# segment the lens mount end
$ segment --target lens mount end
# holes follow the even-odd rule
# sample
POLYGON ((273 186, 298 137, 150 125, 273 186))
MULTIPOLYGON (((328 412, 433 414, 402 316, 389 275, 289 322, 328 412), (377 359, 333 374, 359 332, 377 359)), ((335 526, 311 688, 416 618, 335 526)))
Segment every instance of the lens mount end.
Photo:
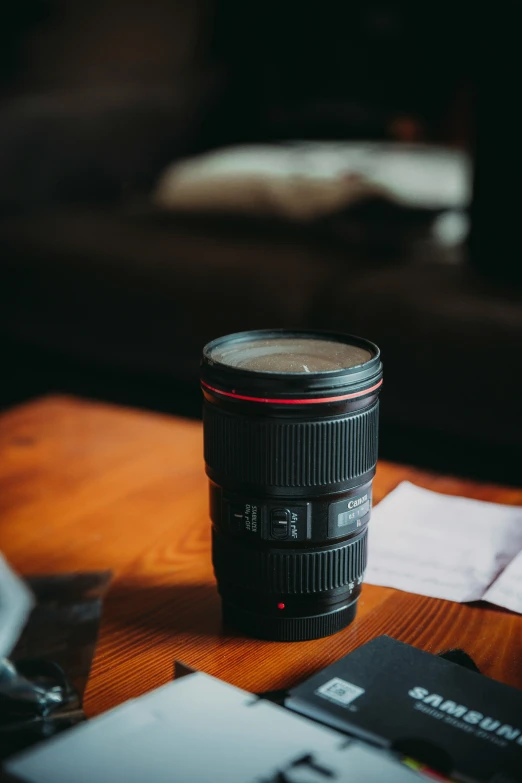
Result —
POLYGON ((336 633, 348 626, 355 619, 357 607, 357 599, 346 606, 328 613, 306 617, 274 617, 250 612, 242 608, 226 602, 222 604, 223 624, 256 638, 273 641, 305 641, 325 637, 336 633))

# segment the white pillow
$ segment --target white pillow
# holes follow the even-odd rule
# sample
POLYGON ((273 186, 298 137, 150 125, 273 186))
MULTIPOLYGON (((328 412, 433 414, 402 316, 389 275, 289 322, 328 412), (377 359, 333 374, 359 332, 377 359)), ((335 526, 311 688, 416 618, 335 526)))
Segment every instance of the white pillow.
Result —
POLYGON ((155 203, 162 208, 177 211, 229 212, 284 216, 296 220, 308 220, 333 212, 370 196, 378 195, 406 206, 429 209, 461 209, 467 206, 470 198, 471 169, 468 157, 460 151, 417 145, 366 143, 311 142, 272 146, 232 147, 170 165, 162 174, 153 196, 155 203))

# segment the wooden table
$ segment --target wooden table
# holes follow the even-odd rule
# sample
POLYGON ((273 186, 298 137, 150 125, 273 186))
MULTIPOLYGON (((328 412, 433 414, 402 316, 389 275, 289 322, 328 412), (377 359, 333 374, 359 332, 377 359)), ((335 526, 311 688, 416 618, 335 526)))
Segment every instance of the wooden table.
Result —
MULTIPOLYGON (((207 486, 202 457, 202 431, 200 423, 102 405, 70 398, 50 397, 15 409, 0 416, 0 548, 21 574, 113 569, 115 578, 105 604, 100 639, 85 699, 86 713, 94 715, 171 680, 174 658, 251 691, 277 689, 297 682, 375 636, 384 633, 435 653, 458 645, 471 654, 485 674, 522 688, 522 616, 485 605, 462 605, 364 584, 356 621, 344 631, 322 640, 299 643, 261 642, 224 633, 221 628, 220 604, 211 568, 207 486)), ((413 468, 380 462, 373 493, 377 502, 404 478, 436 491, 511 504, 522 504, 522 491, 431 474, 413 468)))

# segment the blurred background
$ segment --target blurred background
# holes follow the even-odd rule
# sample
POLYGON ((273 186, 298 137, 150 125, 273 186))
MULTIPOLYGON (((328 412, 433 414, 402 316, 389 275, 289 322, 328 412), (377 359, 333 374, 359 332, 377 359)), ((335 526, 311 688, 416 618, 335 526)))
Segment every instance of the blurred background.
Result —
POLYGON ((194 417, 201 415, 197 377, 201 347, 210 339, 236 330, 274 327, 331 329, 369 337, 381 347, 385 371, 381 413, 381 456, 482 478, 519 483, 522 448, 522 406, 519 380, 522 333, 519 193, 522 164, 518 127, 519 59, 517 55, 522 3, 501 0, 485 14, 469 2, 323 2, 204 0, 19 0, 2 4, 0 34, 0 292, 1 408, 55 390, 194 417))

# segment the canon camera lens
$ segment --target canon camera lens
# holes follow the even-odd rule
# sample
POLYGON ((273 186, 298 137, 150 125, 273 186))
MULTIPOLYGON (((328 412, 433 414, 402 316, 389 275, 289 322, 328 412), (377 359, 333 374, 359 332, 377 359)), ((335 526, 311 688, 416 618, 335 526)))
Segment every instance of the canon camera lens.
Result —
POLYGON ((367 560, 367 530, 372 504, 372 481, 376 467, 378 444, 378 396, 382 381, 382 368, 378 346, 364 339, 342 334, 270 330, 236 333, 213 341, 204 347, 201 380, 204 397, 204 453, 210 488, 213 565, 222 601, 224 622, 250 635, 271 640, 307 640, 335 633, 353 621, 367 560))

